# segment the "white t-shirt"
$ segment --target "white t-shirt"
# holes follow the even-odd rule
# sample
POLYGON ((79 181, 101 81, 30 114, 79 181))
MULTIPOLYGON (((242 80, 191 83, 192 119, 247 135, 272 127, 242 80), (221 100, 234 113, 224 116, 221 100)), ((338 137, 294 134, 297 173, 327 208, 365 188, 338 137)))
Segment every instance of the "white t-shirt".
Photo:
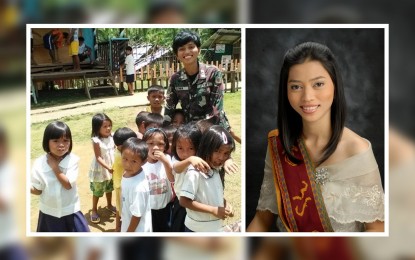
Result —
POLYGON ((59 168, 66 176, 71 184, 72 188, 68 190, 64 188, 57 178, 51 167, 47 164, 47 158, 46 154, 41 156, 35 160, 32 170, 31 177, 31 185, 38 190, 43 191, 40 196, 39 207, 42 212, 49 215, 60 218, 60 217, 69 215, 74 213, 80 211, 80 203, 77 190, 76 182, 78 174, 79 157, 71 153, 70 152, 59 164, 59 168))
MULTIPOLYGON (((208 205, 218 207, 223 207, 224 205, 223 187, 218 170, 213 169, 206 175, 194 169, 193 166, 189 166, 181 189, 181 195, 195 201, 208 205)), ((195 232, 220 232, 222 227, 223 221, 211 214, 191 210, 186 208, 187 215, 185 221, 185 226, 195 232)))
MULTIPOLYGON (((175 172, 173 168, 173 173, 175 180, 174 186, 174 190, 178 199, 180 199, 180 194, 181 190, 184 180, 187 169, 180 173, 175 172)), ((175 158, 176 157, 172 157, 172 165, 180 161, 175 158)))
POLYGON ((121 182, 122 190, 122 213, 121 217, 122 221, 121 231, 126 232, 131 221, 132 216, 141 217, 140 221, 135 231, 136 232, 152 232, 152 221, 151 217, 150 196, 150 192, 149 185, 144 171, 143 169, 140 173, 135 176, 127 178, 123 177, 121 182))
POLYGON ((126 56, 125 62, 126 70, 126 74, 129 75, 134 74, 134 59, 132 54, 130 54, 126 56))
MULTIPOLYGON (((167 204, 171 201, 172 197, 172 190, 171 183, 168 179, 164 165, 159 160, 155 163, 146 162, 143 166, 150 188, 151 200, 151 209, 161 209, 165 208, 167 204)), ((166 155, 170 161, 171 162, 170 156, 166 155)))

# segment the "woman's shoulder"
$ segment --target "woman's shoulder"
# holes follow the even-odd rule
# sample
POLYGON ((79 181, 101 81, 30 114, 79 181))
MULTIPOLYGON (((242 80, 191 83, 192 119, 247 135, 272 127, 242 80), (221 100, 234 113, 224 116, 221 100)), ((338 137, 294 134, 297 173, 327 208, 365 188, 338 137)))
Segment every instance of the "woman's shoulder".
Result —
POLYGON ((351 157, 355 155, 363 153, 369 149, 370 147, 370 142, 360 136, 359 135, 348 128, 344 127, 343 134, 339 143, 339 149, 345 153, 345 157, 351 157))

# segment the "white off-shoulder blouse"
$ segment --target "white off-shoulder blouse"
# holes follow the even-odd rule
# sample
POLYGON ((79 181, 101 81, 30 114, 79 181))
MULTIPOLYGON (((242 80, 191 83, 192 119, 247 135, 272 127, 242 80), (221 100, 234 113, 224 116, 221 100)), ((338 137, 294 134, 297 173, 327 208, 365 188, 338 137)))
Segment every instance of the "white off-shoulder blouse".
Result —
MULTIPOLYGON (((355 155, 335 164, 318 166, 315 171, 322 170, 328 173, 324 183, 320 187, 328 215, 330 219, 333 230, 337 232, 355 232, 364 231, 364 223, 370 223, 377 220, 384 221, 384 197, 379 170, 373 153, 371 144, 368 140, 369 146, 367 150, 359 154, 355 155)), ((260 193, 257 210, 263 211, 267 210, 278 216, 278 210, 271 157, 267 151, 265 162, 264 177, 260 193)), ((277 220, 277 226, 281 229, 282 223, 277 220)))

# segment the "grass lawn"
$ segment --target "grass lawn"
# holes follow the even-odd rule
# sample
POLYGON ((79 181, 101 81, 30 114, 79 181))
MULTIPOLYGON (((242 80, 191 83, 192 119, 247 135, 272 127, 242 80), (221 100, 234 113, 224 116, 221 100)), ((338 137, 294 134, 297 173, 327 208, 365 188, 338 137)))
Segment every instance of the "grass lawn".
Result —
MULTIPOLYGON (((91 143, 91 121, 93 114, 89 114, 75 115, 59 119, 70 127, 72 133, 73 143, 73 152, 81 157, 79 169, 78 186, 81 202, 81 209, 84 214, 88 212, 91 206, 91 193, 89 189, 88 171, 93 154, 91 143)), ((241 219, 241 173, 225 176, 225 197, 229 203, 233 206, 235 213, 235 217, 226 220, 226 224, 232 223, 241 219)), ((224 99, 225 111, 232 128, 237 135, 241 137, 241 91, 234 93, 226 93, 224 99)), ((132 107, 127 108, 116 108, 103 111, 113 120, 113 132, 118 128, 126 126, 136 131, 135 118, 138 112, 144 109, 144 107, 132 107)), ((31 152, 30 156, 32 161, 44 153, 42 146, 43 133, 45 128, 49 122, 36 123, 31 125, 31 152)), ((34 231, 37 223, 38 207, 38 196, 31 196, 31 230, 34 231)), ((231 155, 241 170, 241 145, 237 143, 235 152, 231 155)), ((104 203, 105 199, 101 199, 99 203, 104 203)), ((103 231, 109 231, 105 227, 103 231)), ((96 230, 91 228, 92 232, 96 230)))

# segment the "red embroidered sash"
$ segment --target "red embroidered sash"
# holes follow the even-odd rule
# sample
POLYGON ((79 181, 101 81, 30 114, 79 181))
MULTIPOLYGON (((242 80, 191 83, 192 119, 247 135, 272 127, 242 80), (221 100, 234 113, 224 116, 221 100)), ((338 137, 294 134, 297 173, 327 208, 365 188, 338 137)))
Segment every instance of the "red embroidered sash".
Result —
POLYGON ((269 147, 272 158, 274 177, 279 215, 288 232, 333 232, 332 228, 324 203, 319 186, 314 182, 314 168, 313 164, 309 158, 307 152, 303 143, 299 141, 298 146, 293 147, 293 152, 296 157, 305 161, 297 165, 290 161, 286 155, 281 142, 278 136, 278 130, 274 130, 269 133, 268 138, 269 147))

